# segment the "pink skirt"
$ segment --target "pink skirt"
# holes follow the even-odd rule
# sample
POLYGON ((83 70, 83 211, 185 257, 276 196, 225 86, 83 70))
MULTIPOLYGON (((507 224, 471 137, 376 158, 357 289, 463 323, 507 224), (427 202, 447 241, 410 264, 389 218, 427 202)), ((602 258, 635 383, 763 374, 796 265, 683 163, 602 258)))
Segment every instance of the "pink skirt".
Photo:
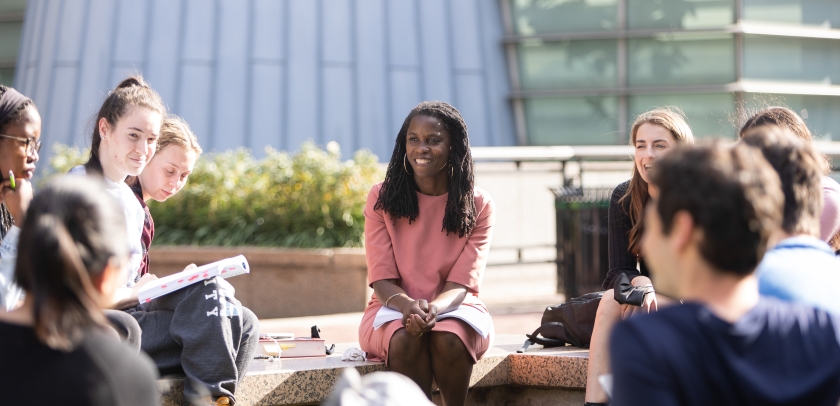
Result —
MULTIPOLYGON (((374 330, 373 325, 376 314, 381 307, 380 302, 376 301, 366 308, 359 329, 359 340, 361 349, 367 353, 367 359, 373 361, 383 361, 387 363, 390 341, 395 332, 405 327, 401 324, 401 320, 396 320, 386 323, 374 330)), ((463 321, 452 318, 448 318, 437 322, 432 331, 453 333, 459 337, 475 362, 481 358, 492 344, 494 332, 490 333, 487 338, 482 337, 477 331, 463 321)))

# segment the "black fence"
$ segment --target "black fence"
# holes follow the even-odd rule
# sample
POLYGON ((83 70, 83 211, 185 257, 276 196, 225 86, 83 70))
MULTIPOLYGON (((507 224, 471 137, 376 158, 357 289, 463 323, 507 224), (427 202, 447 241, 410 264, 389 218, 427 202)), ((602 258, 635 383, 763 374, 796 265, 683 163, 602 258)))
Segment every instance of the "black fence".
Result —
POLYGON ((565 294, 566 300, 588 293, 602 290, 601 285, 608 271, 608 209, 612 189, 589 189, 564 187, 552 190, 556 195, 557 265, 557 292, 565 294))

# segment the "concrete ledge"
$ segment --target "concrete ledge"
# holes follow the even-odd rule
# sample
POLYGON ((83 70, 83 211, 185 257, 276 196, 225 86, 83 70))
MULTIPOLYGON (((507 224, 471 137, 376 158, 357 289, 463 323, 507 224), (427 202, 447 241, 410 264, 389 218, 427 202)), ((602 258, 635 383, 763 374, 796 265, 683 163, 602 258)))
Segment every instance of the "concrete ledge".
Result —
MULTIPOLYGON (((540 346, 532 346, 525 355, 515 353, 525 339, 524 335, 498 335, 491 350, 474 367, 470 383, 471 389, 469 404, 523 404, 516 400, 525 400, 532 405, 582 403, 588 362, 588 350, 571 347, 545 349, 540 346)), ((338 344, 334 354, 325 358, 309 358, 287 359, 273 362, 255 360, 237 393, 238 405, 288 405, 311 404, 325 401, 344 368, 354 367, 362 374, 386 370, 384 364, 365 361, 353 362, 343 362, 340 358, 345 349, 356 346, 356 343, 338 344)), ((184 404, 183 393, 183 380, 179 379, 159 380, 160 387, 163 392, 163 405, 171 406, 184 404)))
POLYGON ((252 269, 250 274, 233 277, 228 280, 236 290, 236 297, 261 319, 309 316, 363 311, 370 297, 370 292, 367 283, 367 270, 364 250, 359 248, 333 249, 290 249, 247 247, 214 247, 165 246, 152 248, 149 253, 151 271, 160 277, 178 272, 191 262, 200 265, 241 254, 247 258, 252 269))

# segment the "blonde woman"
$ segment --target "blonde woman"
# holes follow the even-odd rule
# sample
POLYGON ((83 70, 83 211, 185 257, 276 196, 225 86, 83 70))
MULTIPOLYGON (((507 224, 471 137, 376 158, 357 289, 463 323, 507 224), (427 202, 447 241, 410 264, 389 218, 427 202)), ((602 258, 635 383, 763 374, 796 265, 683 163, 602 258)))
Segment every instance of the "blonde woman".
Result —
MULTIPOLYGON (((232 286, 224 279, 214 278, 171 293, 147 303, 137 304, 125 310, 139 325, 141 337, 141 349, 152 358, 163 375, 171 373, 186 375, 185 396, 191 402, 197 402, 201 393, 210 393, 212 404, 225 405, 234 404, 236 389, 245 375, 257 346, 258 334, 258 318, 235 298, 232 286)), ((179 192, 185 185, 202 150, 196 137, 185 122, 177 116, 169 116, 163 120, 155 154, 138 177, 126 179, 145 212, 145 222, 141 240, 144 251, 139 285, 157 278, 149 270, 148 251, 154 236, 154 222, 146 203, 150 198, 162 202, 179 192)))

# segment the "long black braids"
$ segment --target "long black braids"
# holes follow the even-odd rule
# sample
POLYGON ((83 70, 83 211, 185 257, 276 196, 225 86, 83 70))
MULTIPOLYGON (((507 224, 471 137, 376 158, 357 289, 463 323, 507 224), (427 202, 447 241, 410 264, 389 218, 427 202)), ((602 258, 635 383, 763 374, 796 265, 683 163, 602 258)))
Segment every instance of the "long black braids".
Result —
POLYGON ((473 164, 470 150, 467 127, 459 111, 449 104, 441 101, 427 101, 419 104, 407 116, 397 136, 394 149, 379 196, 374 208, 388 213, 395 222, 400 218, 407 217, 410 223, 417 219, 419 212, 418 199, 416 193, 418 189, 413 176, 409 173, 405 162, 407 130, 412 119, 419 115, 434 117, 440 120, 449 133, 451 149, 448 163, 451 169, 449 192, 442 227, 447 233, 455 233, 461 238, 471 234, 477 220, 474 198, 474 183, 473 164))

